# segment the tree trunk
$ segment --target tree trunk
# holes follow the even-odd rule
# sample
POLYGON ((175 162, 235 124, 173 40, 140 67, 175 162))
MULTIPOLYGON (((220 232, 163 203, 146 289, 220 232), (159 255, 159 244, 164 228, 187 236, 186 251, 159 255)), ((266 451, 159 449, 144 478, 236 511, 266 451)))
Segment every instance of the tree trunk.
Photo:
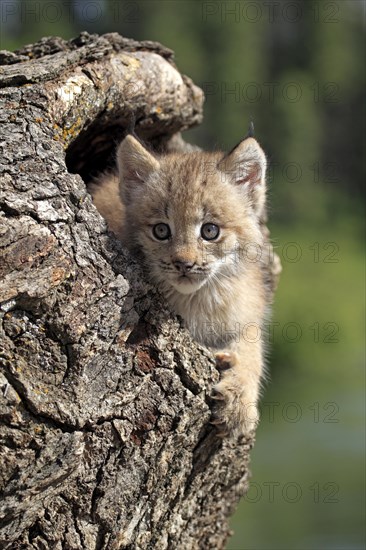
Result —
MULTIPOLYGON (((220 440, 210 423, 210 391, 219 378, 210 352, 194 342, 175 316, 169 313, 154 288, 142 279, 139 268, 110 233, 91 201, 84 184, 111 162, 114 150, 134 113, 137 133, 157 148, 188 148, 177 132, 201 122, 203 94, 191 81, 176 70, 171 51, 156 43, 128 40, 115 33, 99 37, 85 33, 68 42, 58 38, 46 38, 15 53, 0 52, 1 181, 0 214, 1 256, 1 336, 0 365, 1 465, 0 546, 5 548, 74 549, 223 548, 228 535, 227 517, 247 487, 249 451, 253 442, 247 438, 220 440)), ((269 258, 268 277, 272 280, 275 269, 269 258)))

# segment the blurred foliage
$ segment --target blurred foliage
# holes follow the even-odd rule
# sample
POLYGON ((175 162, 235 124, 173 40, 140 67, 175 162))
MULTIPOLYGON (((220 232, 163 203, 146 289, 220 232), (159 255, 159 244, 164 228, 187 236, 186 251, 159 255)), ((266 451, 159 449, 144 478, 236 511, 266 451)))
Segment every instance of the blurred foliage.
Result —
POLYGON ((177 67, 206 91, 205 120, 201 127, 187 132, 185 138, 206 148, 230 148, 246 134, 249 121, 254 120, 257 136, 269 156, 270 231, 284 268, 268 331, 271 379, 262 402, 262 419, 253 456, 253 485, 232 521, 235 532, 228 548, 239 550, 275 550, 364 549, 363 529, 364 445, 364 335, 363 236, 362 205, 365 176, 365 143, 364 106, 365 72, 363 55, 363 1, 255 1, 83 0, 63 1, 1 0, 1 48, 11 50, 50 34, 71 38, 83 30, 100 33, 116 31, 133 38, 155 40, 175 50, 177 67))

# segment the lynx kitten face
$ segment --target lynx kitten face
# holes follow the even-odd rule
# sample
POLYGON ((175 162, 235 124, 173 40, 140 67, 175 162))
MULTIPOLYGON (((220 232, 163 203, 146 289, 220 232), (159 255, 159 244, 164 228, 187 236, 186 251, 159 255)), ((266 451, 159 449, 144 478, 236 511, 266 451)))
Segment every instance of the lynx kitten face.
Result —
POLYGON ((215 396, 219 403, 212 423, 217 424, 219 434, 235 432, 246 433, 252 430, 258 419, 256 404, 258 400, 263 362, 262 339, 257 337, 263 323, 266 306, 266 295, 260 262, 254 259, 262 243, 260 220, 264 213, 266 158, 258 143, 252 138, 247 138, 229 153, 205 153, 169 154, 155 157, 135 137, 127 136, 119 147, 117 155, 119 175, 103 175, 98 185, 91 187, 95 204, 107 220, 109 226, 132 252, 142 259, 147 276, 156 284, 174 312, 180 315, 195 339, 216 350, 217 367, 223 370, 220 381, 215 388, 215 396))
POLYGON ((261 186, 261 174, 264 170, 265 157, 255 140, 248 139, 229 155, 225 157, 219 153, 201 153, 173 154, 156 159, 133 136, 128 136, 121 144, 118 155, 120 174, 120 190, 126 209, 125 230, 128 246, 142 250, 145 260, 145 266, 153 279, 168 291, 170 287, 183 295, 193 294, 205 285, 226 284, 224 280, 245 267, 245 257, 252 243, 261 243, 261 236, 258 225, 258 214, 264 203, 264 188, 258 193, 256 186, 261 186))

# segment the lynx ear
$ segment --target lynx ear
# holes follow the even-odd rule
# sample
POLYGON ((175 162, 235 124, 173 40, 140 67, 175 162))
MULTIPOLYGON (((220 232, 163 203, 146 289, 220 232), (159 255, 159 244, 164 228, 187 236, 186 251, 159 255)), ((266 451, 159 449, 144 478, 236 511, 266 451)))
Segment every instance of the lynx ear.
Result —
POLYGON ((259 216, 264 209, 266 188, 265 183, 266 166, 267 164, 265 155, 262 149, 256 140, 252 137, 248 137, 241 142, 219 162, 218 169, 226 174, 234 185, 242 186, 244 191, 250 198, 255 211, 259 216))
POLYGON ((119 172, 119 183, 121 196, 124 203, 128 204, 134 196, 143 190, 144 184, 151 173, 159 168, 159 162, 138 140, 131 135, 127 135, 120 145, 117 152, 117 161, 119 172))

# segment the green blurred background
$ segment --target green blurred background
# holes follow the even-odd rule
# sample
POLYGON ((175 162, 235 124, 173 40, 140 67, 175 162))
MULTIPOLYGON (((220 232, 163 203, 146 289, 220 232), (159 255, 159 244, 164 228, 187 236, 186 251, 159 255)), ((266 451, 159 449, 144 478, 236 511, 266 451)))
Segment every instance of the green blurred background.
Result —
POLYGON ((254 121, 257 135, 271 162, 268 176, 271 235, 284 266, 268 330, 270 377, 261 405, 262 419, 252 457, 252 487, 231 522, 234 533, 227 548, 239 550, 349 550, 365 548, 363 521, 365 511, 364 488, 365 411, 364 356, 363 184, 365 180, 365 73, 363 51, 364 1, 350 1, 196 1, 53 0, 41 1, 1 0, 1 48, 13 50, 48 34, 71 38, 83 30, 100 33, 115 31, 129 37, 159 41, 175 51, 177 66, 206 92, 205 117, 202 126, 186 133, 185 138, 205 148, 230 148, 245 135, 250 120, 254 121))

